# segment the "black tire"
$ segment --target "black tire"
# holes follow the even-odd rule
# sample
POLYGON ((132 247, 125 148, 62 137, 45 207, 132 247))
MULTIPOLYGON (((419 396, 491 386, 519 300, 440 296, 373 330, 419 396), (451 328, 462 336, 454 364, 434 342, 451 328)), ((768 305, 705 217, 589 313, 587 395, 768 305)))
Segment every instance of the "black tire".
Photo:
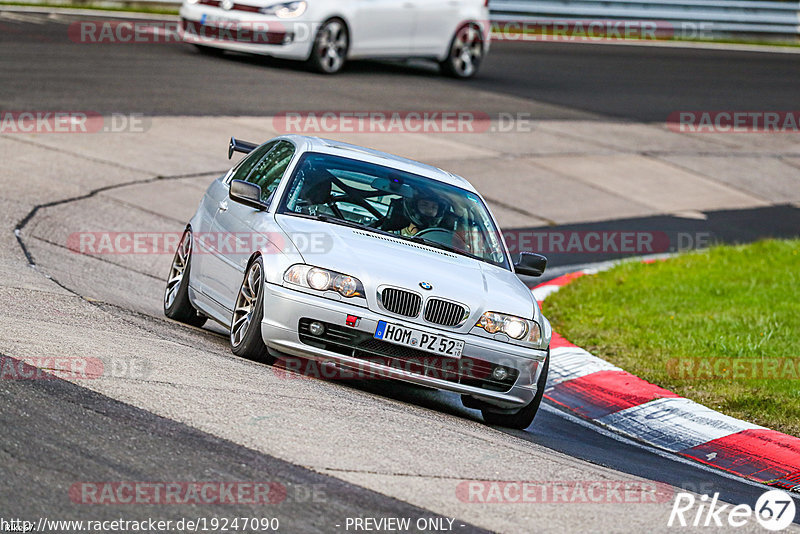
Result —
POLYGON ((232 318, 229 338, 232 352, 237 356, 270 364, 274 363, 275 358, 270 355, 261 335, 261 324, 264 314, 264 270, 262 257, 258 256, 248 265, 236 300, 234 312, 232 318))
POLYGON ((163 300, 165 315, 169 318, 187 324, 198 327, 202 326, 207 320, 206 316, 199 315, 197 310, 191 304, 188 293, 193 245, 193 239, 191 229, 186 229, 176 251, 169 274, 163 300))
POLYGON ((321 74, 334 74, 340 71, 344 66, 349 48, 349 32, 347 26, 343 20, 335 18, 327 21, 320 27, 315 38, 308 64, 311 69, 321 74))
POLYGON ((441 71, 448 76, 460 79, 467 79, 476 75, 482 62, 484 54, 484 41, 482 31, 476 23, 469 23, 460 27, 453 36, 448 53, 448 57, 440 63, 441 71))
POLYGON ((531 425, 539 409, 545 390, 549 369, 550 355, 549 349, 542 372, 537 383, 537 392, 533 400, 527 405, 514 414, 502 414, 482 409, 482 415, 486 424, 510 428, 521 429, 526 429, 531 425))
POLYGON ((225 55, 225 50, 220 48, 204 45, 194 44, 195 48, 197 49, 200 54, 213 57, 219 57, 225 55))

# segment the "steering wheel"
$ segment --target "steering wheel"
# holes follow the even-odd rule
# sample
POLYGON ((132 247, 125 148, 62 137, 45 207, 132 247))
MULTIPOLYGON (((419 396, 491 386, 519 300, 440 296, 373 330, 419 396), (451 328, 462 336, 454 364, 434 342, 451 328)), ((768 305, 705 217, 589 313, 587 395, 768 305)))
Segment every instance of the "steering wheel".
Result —
POLYGON ((432 227, 419 231, 416 235, 416 237, 426 237, 428 240, 458 248, 464 251, 469 251, 469 248, 465 240, 455 232, 451 230, 443 228, 432 227))

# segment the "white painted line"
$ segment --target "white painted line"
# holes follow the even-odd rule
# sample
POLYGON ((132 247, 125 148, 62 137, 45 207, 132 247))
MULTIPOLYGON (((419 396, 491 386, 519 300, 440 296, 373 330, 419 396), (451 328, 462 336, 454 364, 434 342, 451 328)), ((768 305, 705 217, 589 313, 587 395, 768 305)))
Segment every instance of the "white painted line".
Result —
POLYGON ((675 452, 687 449, 749 429, 763 429, 763 427, 722 414, 700 404, 685 398, 661 398, 598 418, 597 422, 611 429, 636 438, 661 448, 675 452))

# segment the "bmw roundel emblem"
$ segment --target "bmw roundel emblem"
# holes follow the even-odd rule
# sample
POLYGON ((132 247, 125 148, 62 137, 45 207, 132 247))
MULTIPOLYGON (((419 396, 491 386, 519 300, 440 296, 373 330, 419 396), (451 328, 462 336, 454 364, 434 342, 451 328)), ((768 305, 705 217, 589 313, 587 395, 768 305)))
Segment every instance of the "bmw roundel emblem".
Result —
POLYGON ((231 0, 223 0, 221 3, 221 7, 225 10, 231 10, 234 6, 234 2, 231 0))
POLYGON ((426 290, 432 290, 433 288, 433 287, 430 283, 426 282, 420 282, 419 286, 423 289, 426 290))

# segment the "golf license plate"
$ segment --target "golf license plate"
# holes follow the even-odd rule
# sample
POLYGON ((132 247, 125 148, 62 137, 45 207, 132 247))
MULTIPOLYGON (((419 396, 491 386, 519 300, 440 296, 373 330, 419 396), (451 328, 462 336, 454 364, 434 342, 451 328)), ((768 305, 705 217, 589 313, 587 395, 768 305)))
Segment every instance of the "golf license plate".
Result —
POLYGON ((431 334, 396 324, 391 324, 384 321, 379 321, 374 336, 374 338, 395 344, 425 351, 431 353, 456 358, 461 358, 464 345, 464 341, 454 340, 447 337, 435 334, 431 334))
POLYGON ((238 27, 239 19, 230 17, 210 15, 203 14, 199 23, 203 26, 221 27, 227 29, 237 29, 238 27))

